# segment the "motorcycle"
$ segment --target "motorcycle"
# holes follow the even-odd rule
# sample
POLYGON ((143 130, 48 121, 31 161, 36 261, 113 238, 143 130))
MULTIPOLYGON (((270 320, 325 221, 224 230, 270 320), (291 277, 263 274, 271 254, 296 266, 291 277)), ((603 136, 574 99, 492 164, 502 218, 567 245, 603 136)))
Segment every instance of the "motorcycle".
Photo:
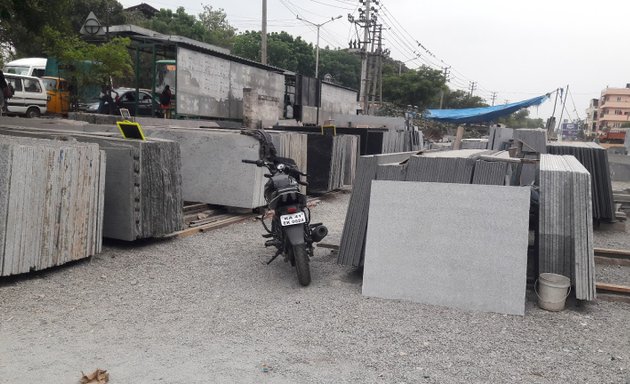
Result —
POLYGON ((268 133, 261 130, 242 131, 243 134, 252 136, 258 139, 261 145, 260 160, 241 160, 245 163, 267 168, 269 172, 263 175, 268 179, 264 187, 264 197, 267 204, 260 218, 266 233, 261 236, 270 239, 265 242, 266 247, 272 246, 276 247, 276 254, 267 262, 267 266, 280 255, 284 255, 284 262, 290 262, 296 269, 299 283, 303 286, 309 286, 311 279, 309 260, 313 255, 313 244, 322 240, 328 233, 327 228, 321 223, 312 224, 310 210, 307 206, 307 197, 300 192, 299 186, 308 184, 300 179, 307 176, 298 169, 294 160, 277 156, 275 148, 268 133), (270 211, 273 211, 270 226, 265 223, 265 218, 270 211))

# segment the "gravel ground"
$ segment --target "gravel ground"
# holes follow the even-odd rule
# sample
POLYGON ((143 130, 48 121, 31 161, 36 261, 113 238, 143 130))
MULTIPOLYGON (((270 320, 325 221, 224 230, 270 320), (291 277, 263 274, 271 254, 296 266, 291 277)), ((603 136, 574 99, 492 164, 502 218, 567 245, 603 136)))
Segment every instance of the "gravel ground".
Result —
MULTIPOLYGON (((361 277, 355 270, 336 265, 336 255, 327 249, 317 249, 312 264, 313 283, 307 288, 299 287, 294 269, 280 260, 264 266, 272 250, 263 248, 259 222, 247 222, 183 239, 148 242, 132 246, 108 243, 103 253, 87 261, 28 276, 0 280, 0 383, 77 383, 81 373, 100 368, 109 370, 112 383, 553 383, 626 383, 630 381, 630 304, 601 302, 580 305, 570 302, 566 310, 557 314, 537 308, 533 294, 529 291, 525 317, 466 311, 399 301, 361 297, 361 277)), ((326 222, 332 234, 324 242, 338 245, 349 197, 346 193, 324 201, 313 209, 314 220, 326 222)))

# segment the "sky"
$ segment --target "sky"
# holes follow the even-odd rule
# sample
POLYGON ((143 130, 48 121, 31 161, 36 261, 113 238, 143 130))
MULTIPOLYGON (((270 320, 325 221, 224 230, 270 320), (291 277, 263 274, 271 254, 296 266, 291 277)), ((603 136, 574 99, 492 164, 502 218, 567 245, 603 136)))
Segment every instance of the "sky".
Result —
MULTIPOLYGON (((378 6, 371 2, 378 10, 378 21, 383 24, 384 48, 390 49, 392 58, 402 61, 411 69, 425 64, 437 69, 450 67, 449 86, 453 89, 469 90, 471 81, 476 83, 474 94, 492 104, 492 94, 496 92, 495 103, 516 102, 570 86, 563 118, 584 118, 590 99, 598 98, 605 87, 623 87, 630 82, 630 34, 624 27, 630 14, 630 0, 600 0, 596 2, 580 0, 535 0, 521 1, 499 0, 378 0, 378 6)), ((311 43, 316 44, 316 28, 297 19, 296 15, 318 24, 337 16, 344 16, 320 28, 320 47, 348 48, 348 41, 357 37, 354 24, 348 22, 348 14, 358 15, 359 0, 267 0, 268 32, 286 31, 311 43)), ((241 32, 261 29, 262 0, 181 0, 174 2, 163 0, 118 0, 126 7, 144 2, 158 9, 184 7, 187 13, 197 15, 203 11, 202 3, 225 11, 229 23, 241 32)), ((554 94, 542 106, 530 108, 530 117, 547 119, 554 111, 554 94)), ((559 102, 555 115, 559 119, 561 106, 559 102)))

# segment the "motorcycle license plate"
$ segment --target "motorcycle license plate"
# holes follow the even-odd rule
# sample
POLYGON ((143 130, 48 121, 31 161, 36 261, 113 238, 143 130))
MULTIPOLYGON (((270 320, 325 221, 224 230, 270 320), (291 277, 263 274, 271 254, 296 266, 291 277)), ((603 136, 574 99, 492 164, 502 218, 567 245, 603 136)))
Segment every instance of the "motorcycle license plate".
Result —
POLYGON ((304 212, 298 212, 293 214, 281 215, 280 217, 281 225, 284 226, 292 225, 297 224, 304 223, 306 222, 306 218, 304 212))

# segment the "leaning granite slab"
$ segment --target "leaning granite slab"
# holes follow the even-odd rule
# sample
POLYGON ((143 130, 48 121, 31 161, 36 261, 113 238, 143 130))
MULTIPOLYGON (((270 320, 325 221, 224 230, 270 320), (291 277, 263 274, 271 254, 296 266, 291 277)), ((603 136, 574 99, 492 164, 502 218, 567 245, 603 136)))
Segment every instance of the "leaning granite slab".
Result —
POLYGON ((363 295, 391 299, 401 299, 427 304, 440 305, 468 310, 485 311, 524 316, 525 302, 529 204, 530 192, 528 188, 517 187, 376 180, 372 182, 363 279, 363 295))
POLYGON ((100 252, 102 245, 103 213, 106 155, 94 144, 0 135, 0 277, 45 269, 92 256, 100 252))

